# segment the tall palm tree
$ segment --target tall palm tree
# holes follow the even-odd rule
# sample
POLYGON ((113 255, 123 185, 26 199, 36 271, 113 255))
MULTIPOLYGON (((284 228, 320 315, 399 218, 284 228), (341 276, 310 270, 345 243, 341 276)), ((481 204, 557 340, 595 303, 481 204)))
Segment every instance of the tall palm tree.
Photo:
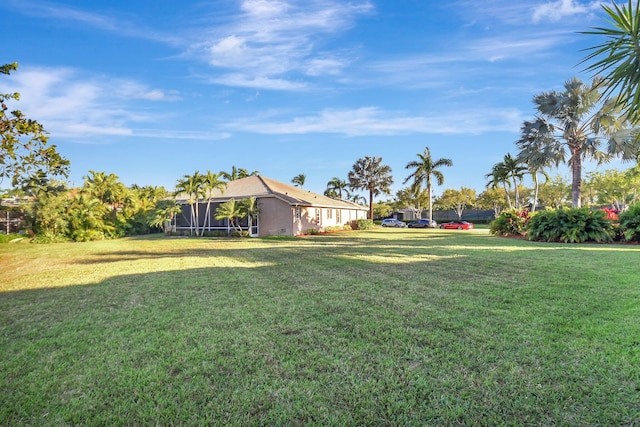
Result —
POLYGON ((327 188, 324 194, 330 197, 336 197, 342 199, 343 197, 348 198, 349 196, 348 188, 348 184, 345 180, 341 180, 341 179, 337 177, 333 177, 327 184, 327 188))
POLYGON ((207 170, 206 174, 202 175, 202 190, 205 195, 207 199, 207 204, 205 214, 205 219, 203 222, 203 232, 206 224, 210 227, 211 220, 210 219, 210 212, 211 202, 213 198, 213 192, 216 190, 220 190, 222 193, 227 188, 227 183, 221 179, 220 175, 207 170))
POLYGON ((393 179, 391 175, 391 168, 386 165, 382 165, 382 157, 374 157, 366 156, 357 160, 354 164, 352 170, 348 173, 349 185, 351 189, 369 190, 369 219, 373 219, 373 198, 381 193, 390 194, 390 187, 393 183, 393 179))
POLYGON ((436 179, 436 183, 441 186, 444 182, 444 175, 439 169, 445 166, 450 167, 453 165, 452 159, 442 158, 435 161, 432 160, 429 148, 425 147, 423 154, 417 153, 419 160, 415 160, 408 163, 405 168, 414 170, 404 181, 405 185, 409 180, 413 179, 412 189, 415 194, 420 194, 421 188, 425 185, 427 190, 428 204, 428 218, 431 223, 433 213, 432 202, 432 177, 436 179))
POLYGON ((609 152, 601 151, 602 140, 616 134, 627 121, 620 114, 620 110, 614 102, 604 100, 601 94, 602 80, 597 78, 590 84, 585 84, 577 78, 573 78, 566 82, 562 92, 554 91, 544 92, 535 96, 533 101, 538 112, 538 117, 532 121, 525 121, 521 129, 521 137, 515 144, 520 150, 519 157, 529 158, 535 156, 543 156, 550 163, 568 163, 572 171, 572 203, 574 207, 581 207, 580 197, 583 159, 591 159, 600 163, 608 161, 614 153, 614 146, 609 144, 609 152))
POLYGON ((197 171, 192 175, 185 174, 182 179, 177 182, 175 192, 177 194, 183 194, 187 195, 187 201, 191 208, 190 223, 190 232, 192 235, 194 227, 195 227, 196 236, 198 236, 199 219, 199 214, 198 203, 201 197, 203 197, 203 182, 202 175, 197 171))
POLYGON ((303 187, 306 180, 306 175, 304 174, 298 174, 298 175, 294 177, 291 181, 295 186, 299 187, 303 187))

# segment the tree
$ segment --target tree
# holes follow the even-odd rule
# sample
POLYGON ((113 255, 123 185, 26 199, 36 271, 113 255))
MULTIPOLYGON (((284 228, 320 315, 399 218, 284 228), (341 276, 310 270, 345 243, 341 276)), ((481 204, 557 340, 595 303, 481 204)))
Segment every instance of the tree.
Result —
POLYGON ((187 195, 187 201, 190 206, 190 233, 193 233, 194 226, 196 235, 198 237, 199 219, 199 210, 197 205, 200 199, 204 195, 203 190, 203 179, 201 174, 197 171, 192 175, 185 174, 182 179, 177 182, 175 192, 177 194, 183 193, 187 195))
POLYGON ((220 171, 219 175, 227 181, 232 181, 248 177, 249 176, 255 176, 259 175, 259 171, 255 170, 251 172, 244 168, 237 168, 236 166, 232 166, 231 172, 220 171))
POLYGON ((249 234, 251 234, 251 230, 253 225, 253 221, 259 214, 260 210, 256 201, 255 197, 252 196, 247 199, 243 200, 242 205, 242 209, 246 212, 246 216, 248 219, 248 226, 249 234))
POLYGON ((396 205, 398 209, 402 209, 407 208, 411 210, 416 218, 420 219, 425 208, 425 207, 430 205, 429 200, 428 191, 419 187, 411 186, 410 187, 402 189, 396 192, 396 205))
POLYGON ((452 209, 457 215, 459 220, 462 220, 462 215, 465 209, 474 205, 476 198, 476 191, 470 188, 462 187, 460 190, 450 189, 445 190, 441 196, 437 201, 438 206, 447 209, 452 209))
POLYGON ((428 218, 431 223, 433 213, 432 202, 432 177, 436 179, 436 183, 441 186, 444 182, 444 175, 439 169, 445 166, 450 167, 453 165, 452 161, 446 158, 442 158, 435 161, 432 160, 429 148, 425 147, 423 154, 417 154, 419 160, 409 162, 405 168, 414 170, 404 181, 405 185, 409 180, 413 179, 413 184, 412 186, 414 194, 418 195, 423 185, 425 185, 427 190, 428 206, 428 218))
POLYGON ((329 197, 341 199, 350 197, 348 190, 348 184, 345 180, 341 180, 341 179, 337 177, 333 177, 330 181, 328 181, 326 190, 323 194, 329 197))
POLYGON ((505 195, 503 191, 497 188, 488 188, 478 196, 476 200, 478 207, 486 209, 492 209, 494 212, 494 216, 498 217, 503 210, 508 206, 505 195))
MULTIPOLYGON (((210 209, 211 203, 213 196, 213 192, 218 189, 222 194, 227 187, 227 183, 221 180, 220 174, 216 174, 208 170, 206 174, 202 176, 202 191, 206 196, 207 200, 207 204, 205 214, 205 219, 210 227, 210 209)), ((202 231, 204 231, 205 226, 205 222, 203 221, 202 231)))
POLYGON ((637 194, 638 187, 640 186, 640 181, 639 177, 632 177, 629 171, 609 170, 602 172, 591 172, 587 174, 586 184, 593 190, 595 202, 599 204, 605 204, 610 205, 619 211, 624 211, 631 202, 632 204, 637 194))
MULTIPOLYGON (((627 5, 620 6, 614 2, 611 6, 601 4, 609 19, 610 28, 595 27, 590 31, 583 32, 583 34, 601 36, 605 38, 604 42, 588 49, 590 53, 580 62, 582 64, 595 60, 586 70, 604 76, 604 82, 607 86, 605 94, 609 96, 617 92, 616 103, 623 108, 630 121, 635 124, 640 121, 640 0, 637 0, 634 7, 632 0, 628 0, 627 5)), ((637 156, 637 149, 627 140, 627 144, 637 156)))
POLYGON ((390 216, 394 210, 392 204, 388 202, 380 202, 375 204, 374 209, 374 218, 386 218, 390 216))
POLYGON ((220 220, 224 219, 228 220, 230 226, 236 231, 241 232, 242 230, 237 220, 243 218, 247 215, 247 211, 244 207, 242 203, 233 198, 221 204, 220 204, 216 211, 215 216, 216 219, 220 220))
POLYGON ((513 206, 510 195, 511 182, 508 175, 508 172, 503 162, 500 162, 493 165, 492 170, 489 174, 485 175, 489 180, 486 186, 487 189, 496 189, 501 186, 502 186, 507 204, 508 208, 512 210, 513 206))
POLYGON ((367 156, 357 160, 354 164, 352 170, 348 173, 349 185, 351 189, 367 190, 369 193, 369 219, 373 219, 373 198, 381 193, 390 194, 390 187, 393 183, 393 179, 391 175, 391 168, 386 165, 382 165, 382 157, 374 157, 367 156))
POLYGON ((85 193, 80 193, 75 195, 71 201, 68 214, 70 237, 75 241, 83 241, 100 240, 105 238, 112 234, 115 230, 114 226, 104 220, 109 212, 109 208, 97 198, 85 193))
MULTIPOLYGON (((20 110, 15 110, 8 113, 7 101, 12 100, 19 101, 19 93, 0 94, 0 185, 5 178, 10 179, 13 187, 25 187, 35 179, 40 182, 50 176, 60 176, 67 177, 69 172, 69 161, 63 158, 57 151, 55 145, 48 145, 48 136, 42 125, 36 121, 25 117, 20 110)), ((0 74, 9 75, 11 71, 17 70, 19 64, 13 63, 0 66, 0 74)))
POLYGON ((152 227, 157 227, 162 229, 165 234, 169 234, 171 230, 171 222, 182 210, 181 206, 176 204, 174 200, 161 200, 156 204, 155 208, 149 218, 148 224, 152 227))
POLYGON ((519 187, 524 176, 526 168, 517 158, 513 158, 509 152, 503 158, 502 166, 507 177, 510 181, 514 190, 514 200, 516 209, 519 209, 521 206, 521 202, 520 191, 519 187))
POLYGON ((571 186, 564 178, 558 175, 556 177, 549 180, 539 188, 540 190, 538 195, 541 205, 551 208, 559 208, 567 205, 571 194, 571 186))
POLYGON ((306 175, 304 174, 298 174, 298 175, 294 177, 291 181, 295 186, 299 187, 303 187, 306 179, 306 175))
POLYGON ((563 92, 554 91, 544 92, 535 96, 533 101, 539 114, 534 121, 525 121, 521 128, 521 138, 515 142, 520 151, 519 157, 527 159, 538 157, 547 164, 568 163, 572 172, 572 203, 574 207, 581 207, 582 160, 591 159, 601 163, 608 161, 612 155, 618 154, 619 146, 610 142, 617 140, 617 136, 626 123, 615 102, 604 100, 600 92, 602 81, 596 77, 589 86, 576 78, 566 81, 563 92), (611 138, 607 153, 600 149, 604 138, 611 138))

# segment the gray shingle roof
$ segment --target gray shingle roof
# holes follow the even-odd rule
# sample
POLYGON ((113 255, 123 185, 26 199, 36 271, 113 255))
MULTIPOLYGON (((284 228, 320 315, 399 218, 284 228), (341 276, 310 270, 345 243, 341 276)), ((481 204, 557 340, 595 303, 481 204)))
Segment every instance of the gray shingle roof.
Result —
MULTIPOLYGON (((362 206, 349 201, 335 199, 264 177, 260 176, 251 176, 244 178, 228 182, 226 188, 223 192, 216 190, 212 193, 214 201, 225 201, 232 198, 239 199, 247 198, 253 196, 257 198, 264 197, 276 197, 291 205, 326 207, 353 209, 367 209, 362 206)), ((180 194, 176 198, 178 202, 182 202, 186 201, 188 197, 184 194, 180 194)))

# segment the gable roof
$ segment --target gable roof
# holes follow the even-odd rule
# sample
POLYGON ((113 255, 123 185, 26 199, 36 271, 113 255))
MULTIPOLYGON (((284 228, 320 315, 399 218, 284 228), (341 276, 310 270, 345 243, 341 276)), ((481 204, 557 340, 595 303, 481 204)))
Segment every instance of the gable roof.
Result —
MULTIPOLYGON (((292 206, 311 206, 366 210, 367 208, 352 202, 343 200, 335 199, 322 195, 297 187, 260 176, 250 176, 245 178, 227 182, 227 186, 224 192, 216 189, 212 193, 213 201, 223 202, 233 198, 238 199, 248 198, 252 196, 257 198, 274 197, 279 199, 292 206)), ((187 195, 181 194, 176 197, 177 202, 183 202, 188 199, 187 195)))

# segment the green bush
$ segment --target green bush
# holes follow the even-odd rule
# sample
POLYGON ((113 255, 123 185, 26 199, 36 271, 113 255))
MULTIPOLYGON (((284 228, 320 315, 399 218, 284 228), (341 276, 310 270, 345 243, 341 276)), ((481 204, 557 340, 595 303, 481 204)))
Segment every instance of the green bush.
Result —
POLYGON ((526 227, 531 218, 530 210, 507 210, 509 211, 504 211, 495 219, 490 224, 490 233, 494 235, 503 236, 512 236, 517 235, 522 236, 526 234, 526 227))
POLYGON ((612 222, 608 219, 606 213, 600 210, 591 211, 587 208, 567 208, 569 209, 548 210, 537 212, 531 219, 527 227, 527 235, 530 240, 571 243, 594 242, 607 242, 613 239, 615 232, 612 222))
POLYGON ((356 231, 357 230, 369 230, 374 228, 374 224, 373 220, 369 219, 359 219, 355 221, 356 228, 355 226, 356 231))
POLYGON ((622 238, 626 241, 640 241, 640 204, 636 204, 629 207, 629 209, 619 214, 618 216, 620 232, 622 234, 622 238))
POLYGON ((14 234, 0 234, 0 243, 7 243, 12 241, 13 240, 26 237, 24 235, 14 234))

